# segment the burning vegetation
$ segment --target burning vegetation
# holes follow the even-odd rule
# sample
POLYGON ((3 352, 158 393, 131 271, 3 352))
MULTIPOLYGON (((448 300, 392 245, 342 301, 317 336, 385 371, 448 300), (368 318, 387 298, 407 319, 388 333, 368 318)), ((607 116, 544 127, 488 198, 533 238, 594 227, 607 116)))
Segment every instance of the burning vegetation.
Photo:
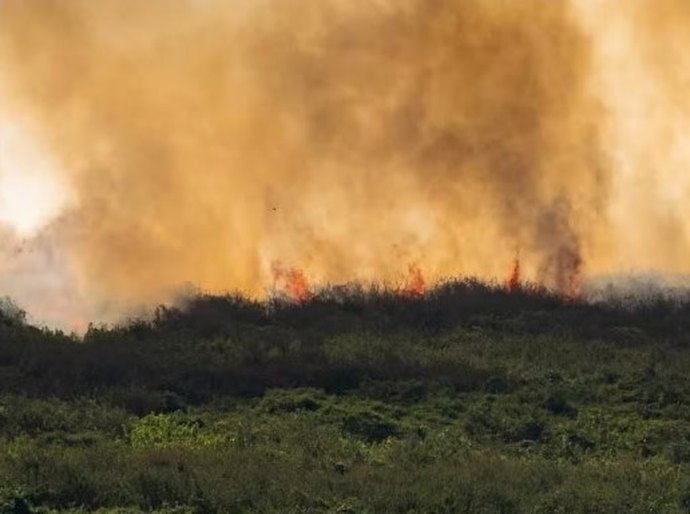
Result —
POLYGON ((298 303, 303 303, 307 301, 311 298, 312 294, 308 280, 301 270, 294 268, 287 268, 277 261, 272 264, 273 282, 273 286, 274 294, 281 294, 286 296, 290 301, 298 303))

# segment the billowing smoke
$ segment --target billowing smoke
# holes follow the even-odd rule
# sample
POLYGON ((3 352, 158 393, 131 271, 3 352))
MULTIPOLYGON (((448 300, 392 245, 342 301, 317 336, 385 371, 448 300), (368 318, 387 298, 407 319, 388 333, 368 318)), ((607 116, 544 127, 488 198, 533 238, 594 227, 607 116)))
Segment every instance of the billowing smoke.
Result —
MULTIPOLYGON (((667 13, 690 11, 682 0, 640 0, 623 7, 619 2, 467 0, 259 0, 31 0, 0 0, 0 88, 14 111, 30 121, 73 194, 67 212, 42 234, 59 252, 75 305, 121 306, 164 301, 188 283, 209 291, 237 290, 259 296, 271 285, 275 266, 301 270, 312 284, 352 280, 404 282, 409 266, 419 266, 428 281, 455 274, 507 278, 518 250, 521 276, 569 294, 578 294, 581 275, 654 267, 682 273, 688 224, 683 217, 690 179, 673 173, 690 160, 681 142, 690 106, 681 91, 689 78, 675 69, 687 46, 673 38, 687 26, 667 13), (654 251, 641 251, 646 244, 657 244, 654 251)), ((94 306, 87 315, 100 316, 94 306)))

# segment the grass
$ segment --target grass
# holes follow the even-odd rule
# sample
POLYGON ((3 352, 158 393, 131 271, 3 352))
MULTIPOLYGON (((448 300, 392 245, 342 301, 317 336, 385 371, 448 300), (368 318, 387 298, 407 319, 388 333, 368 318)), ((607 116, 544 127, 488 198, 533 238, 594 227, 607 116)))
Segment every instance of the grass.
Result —
POLYGON ((383 290, 328 289, 302 305, 278 300, 264 305, 236 297, 196 297, 181 307, 161 308, 152 319, 134 320, 120 327, 92 327, 83 339, 28 326, 17 311, 0 319, 0 512, 262 512, 377 513, 534 512, 539 513, 690 512, 690 352, 688 348, 689 303, 677 298, 636 304, 591 304, 564 302, 534 287, 509 295, 501 287, 460 280, 443 285, 423 297, 406 297, 383 290))

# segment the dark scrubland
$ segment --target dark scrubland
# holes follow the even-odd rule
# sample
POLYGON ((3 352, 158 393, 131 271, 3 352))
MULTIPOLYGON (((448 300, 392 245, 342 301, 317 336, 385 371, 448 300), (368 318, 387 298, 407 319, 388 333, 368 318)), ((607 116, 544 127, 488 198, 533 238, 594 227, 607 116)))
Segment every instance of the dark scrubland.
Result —
POLYGON ((236 296, 197 296, 178 307, 160 307, 154 316, 113 327, 91 327, 82 338, 28 325, 19 310, 6 309, 0 320, 0 512, 106 512, 245 513, 495 513, 690 513, 690 298, 622 299, 597 304, 563 300, 537 287, 525 286, 508 294, 502 286, 461 279, 443 284, 421 296, 406 296, 393 291, 352 286, 326 288, 299 305, 279 298, 261 304, 236 296))

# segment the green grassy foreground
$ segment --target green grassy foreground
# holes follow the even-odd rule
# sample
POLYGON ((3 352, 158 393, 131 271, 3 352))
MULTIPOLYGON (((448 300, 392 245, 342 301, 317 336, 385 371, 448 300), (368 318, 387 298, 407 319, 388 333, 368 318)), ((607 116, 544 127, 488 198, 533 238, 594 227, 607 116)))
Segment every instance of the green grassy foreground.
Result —
POLYGON ((302 306, 278 301, 262 305, 238 298, 198 297, 179 309, 160 309, 154 319, 109 329, 92 327, 83 340, 27 326, 17 313, 0 318, 0 512, 284 512, 379 513, 385 512, 690 513, 690 302, 660 300, 641 304, 570 305, 534 288, 508 295, 501 288, 462 280, 443 285, 421 298, 405 298, 386 291, 365 291, 355 288, 325 290, 302 306))

